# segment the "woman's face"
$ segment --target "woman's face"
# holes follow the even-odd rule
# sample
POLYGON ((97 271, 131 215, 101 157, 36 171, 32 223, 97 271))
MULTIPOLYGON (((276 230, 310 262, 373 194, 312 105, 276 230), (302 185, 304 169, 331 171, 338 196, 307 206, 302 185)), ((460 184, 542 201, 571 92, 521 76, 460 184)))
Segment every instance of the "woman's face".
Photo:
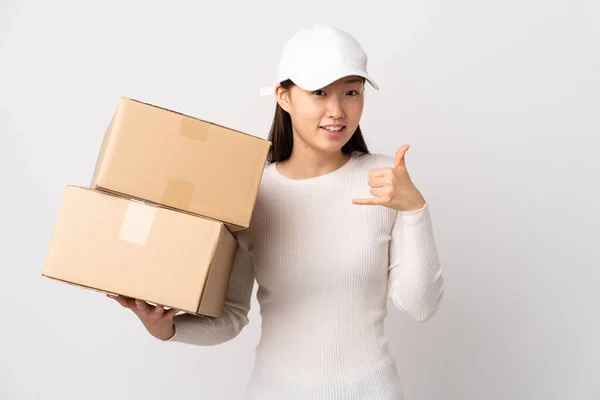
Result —
POLYGON ((294 133, 294 145, 305 145, 319 152, 337 152, 347 143, 357 128, 361 117, 364 105, 364 79, 356 76, 350 76, 341 79, 321 89, 312 92, 303 90, 297 86, 293 86, 287 91, 278 86, 277 91, 278 102, 282 108, 290 114, 294 133))

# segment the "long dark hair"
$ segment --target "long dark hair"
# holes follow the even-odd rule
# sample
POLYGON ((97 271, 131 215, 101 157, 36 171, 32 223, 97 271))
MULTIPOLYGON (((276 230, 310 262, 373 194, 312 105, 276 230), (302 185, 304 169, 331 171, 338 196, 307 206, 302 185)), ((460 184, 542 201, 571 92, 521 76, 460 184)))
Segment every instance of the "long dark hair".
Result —
MULTIPOLYGON (((293 133, 291 117, 279 104, 276 104, 275 112, 268 139, 272 144, 267 158, 268 163, 283 161, 289 159, 292 153, 293 143, 293 133)), ((370 154, 366 143, 363 137, 360 126, 358 126, 351 138, 342 148, 342 153, 347 154, 359 153, 362 154, 370 154)), ((295 84, 290 80, 286 80, 280 84, 284 89, 288 90, 295 84)))

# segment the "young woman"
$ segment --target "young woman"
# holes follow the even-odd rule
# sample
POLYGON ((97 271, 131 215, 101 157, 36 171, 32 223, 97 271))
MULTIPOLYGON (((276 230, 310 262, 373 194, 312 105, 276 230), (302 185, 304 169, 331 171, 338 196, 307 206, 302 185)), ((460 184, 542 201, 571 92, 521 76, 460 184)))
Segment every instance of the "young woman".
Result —
POLYGON ((394 157, 369 153, 359 125, 363 109, 365 82, 379 89, 366 70, 367 58, 357 41, 346 32, 327 25, 299 31, 286 43, 280 63, 278 84, 274 87, 277 103, 269 138, 272 148, 263 176, 250 228, 236 234, 239 245, 233 269, 224 312, 220 318, 199 317, 121 297, 115 300, 134 311, 152 335, 162 340, 200 345, 214 345, 233 339, 247 325, 254 281, 258 283, 257 295, 262 319, 262 335, 256 350, 255 369, 246 391, 247 398, 284 400, 305 399, 402 399, 402 389, 383 329, 388 295, 396 306, 417 322, 425 322, 437 311, 443 295, 442 267, 437 254, 428 204, 410 179, 405 162, 408 145, 401 146, 394 157))

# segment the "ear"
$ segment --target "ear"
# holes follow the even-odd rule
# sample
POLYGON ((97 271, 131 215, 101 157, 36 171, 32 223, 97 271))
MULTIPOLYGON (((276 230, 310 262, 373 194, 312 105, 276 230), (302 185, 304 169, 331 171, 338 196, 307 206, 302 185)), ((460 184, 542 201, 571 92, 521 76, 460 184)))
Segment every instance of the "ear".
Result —
POLYGON ((275 92, 278 103, 283 110, 289 113, 291 108, 290 103, 290 95, 289 90, 288 90, 284 88, 279 84, 276 85, 275 92))

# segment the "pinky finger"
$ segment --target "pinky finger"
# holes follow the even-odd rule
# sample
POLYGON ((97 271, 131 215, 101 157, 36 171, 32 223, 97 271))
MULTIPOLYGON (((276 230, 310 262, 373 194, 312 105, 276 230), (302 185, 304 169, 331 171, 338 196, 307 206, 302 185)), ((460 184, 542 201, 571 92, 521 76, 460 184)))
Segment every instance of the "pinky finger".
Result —
POLYGON ((169 310, 164 312, 163 316, 166 318, 172 318, 180 311, 178 310, 173 308, 169 309, 169 310))
POLYGON ((362 205, 378 205, 382 203, 375 197, 373 198, 357 199, 353 199, 352 202, 353 204, 362 205))

